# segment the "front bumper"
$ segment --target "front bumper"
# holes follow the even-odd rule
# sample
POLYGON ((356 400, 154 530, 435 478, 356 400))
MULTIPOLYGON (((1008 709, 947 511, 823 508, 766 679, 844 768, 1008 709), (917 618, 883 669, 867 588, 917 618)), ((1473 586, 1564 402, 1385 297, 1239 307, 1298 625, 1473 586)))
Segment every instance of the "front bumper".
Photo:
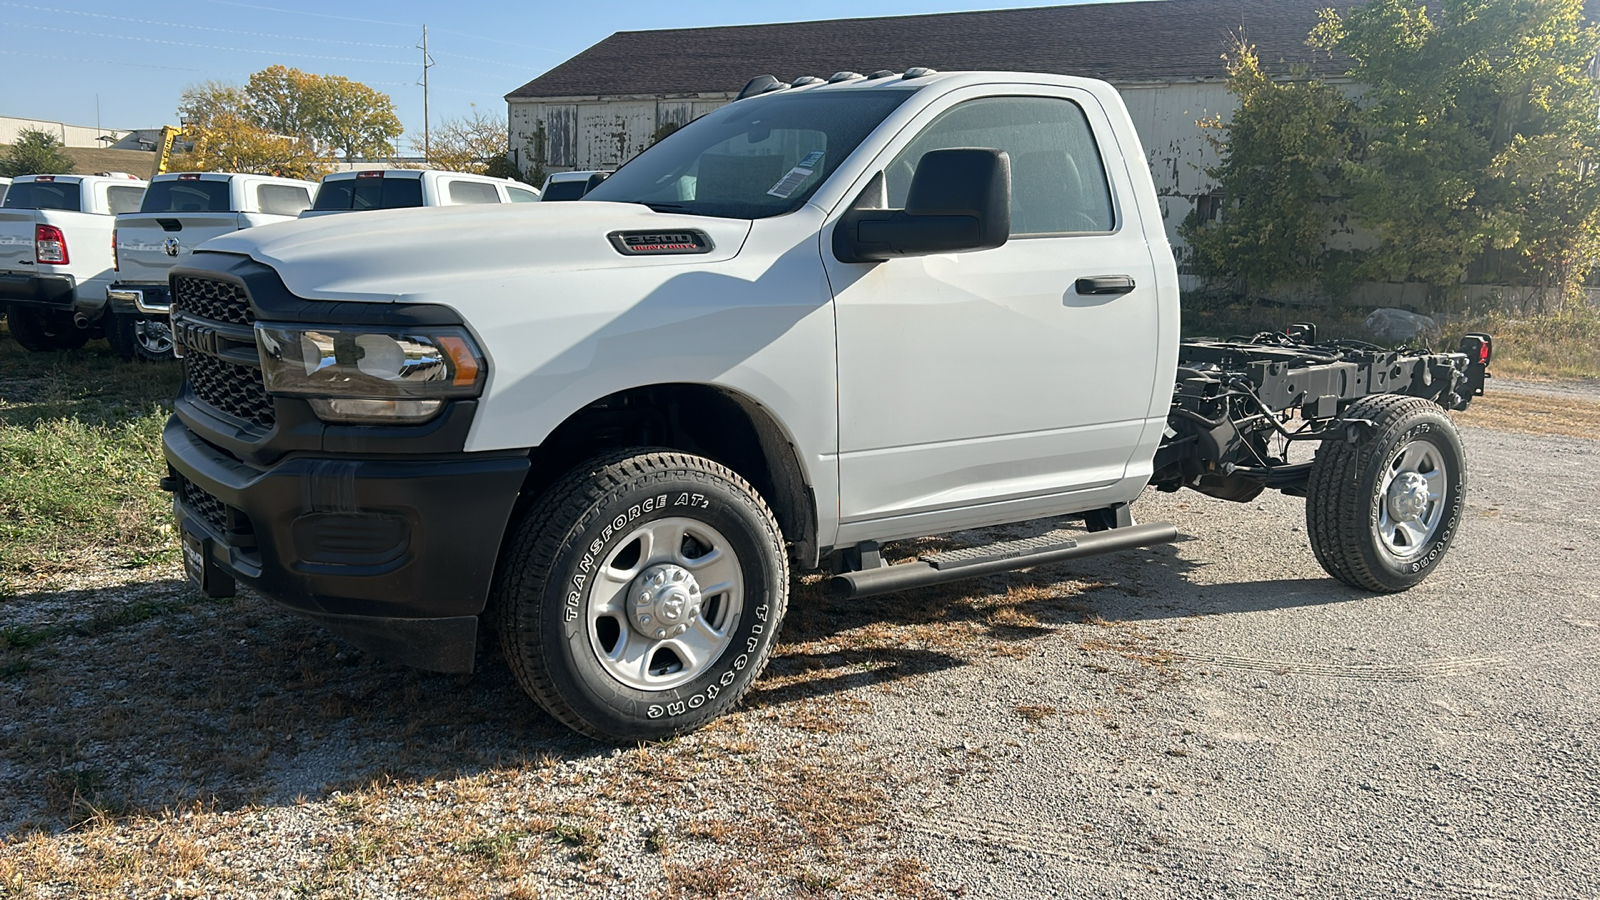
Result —
POLYGON ((317 621, 364 649, 404 664, 437 671, 472 671, 478 618, 485 606, 502 538, 530 463, 526 455, 451 454, 423 459, 290 456, 265 469, 251 466, 204 442, 174 416, 164 430, 163 445, 175 498, 175 513, 192 569, 205 573, 202 589, 225 596, 235 578, 267 597, 317 621))

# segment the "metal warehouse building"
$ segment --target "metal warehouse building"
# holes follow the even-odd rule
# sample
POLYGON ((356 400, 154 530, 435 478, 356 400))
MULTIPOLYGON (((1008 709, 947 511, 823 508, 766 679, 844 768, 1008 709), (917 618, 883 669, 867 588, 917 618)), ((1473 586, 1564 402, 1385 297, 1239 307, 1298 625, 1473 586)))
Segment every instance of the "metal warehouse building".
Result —
POLYGON ((550 170, 612 168, 633 156, 664 134, 732 100, 751 76, 770 73, 784 81, 801 76, 927 66, 937 69, 1033 71, 1100 78, 1116 84, 1129 108, 1146 150, 1175 247, 1179 223, 1213 189, 1203 170, 1216 159, 1196 120, 1232 108, 1222 56, 1242 38, 1255 45, 1264 65, 1285 73, 1296 63, 1327 75, 1343 71, 1343 64, 1304 44, 1322 8, 1353 5, 1329 0, 1161 0, 994 11, 617 33, 507 95, 511 151, 524 170, 541 164, 550 170))

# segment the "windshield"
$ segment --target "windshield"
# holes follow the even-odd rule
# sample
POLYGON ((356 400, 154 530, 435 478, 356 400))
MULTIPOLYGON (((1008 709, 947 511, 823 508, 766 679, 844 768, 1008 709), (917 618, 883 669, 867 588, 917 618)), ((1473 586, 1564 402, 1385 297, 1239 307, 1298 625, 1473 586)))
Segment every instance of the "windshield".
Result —
POLYGON ((837 92, 774 93, 731 104, 700 118, 651 147, 584 196, 583 200, 643 203, 658 211, 733 218, 762 218, 789 213, 803 204, 865 137, 914 92, 908 89, 837 92))

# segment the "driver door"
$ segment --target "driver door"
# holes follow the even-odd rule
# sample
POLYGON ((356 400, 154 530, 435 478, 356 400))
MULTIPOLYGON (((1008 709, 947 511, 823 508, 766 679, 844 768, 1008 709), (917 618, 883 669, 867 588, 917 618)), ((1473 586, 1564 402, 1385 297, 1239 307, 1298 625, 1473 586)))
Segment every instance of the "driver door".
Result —
POLYGON ((1041 86, 1019 96, 949 97, 923 114, 920 127, 888 148, 867 175, 884 172, 890 208, 901 208, 919 158, 930 150, 962 146, 1006 150, 1012 167, 1012 230, 1008 243, 996 249, 854 264, 837 261, 825 239, 822 251, 835 297, 838 349, 841 525, 905 517, 944 518, 943 512, 982 505, 993 508, 992 521, 1006 521, 1008 504, 1039 510, 1060 498, 1061 511, 1073 510, 1071 494, 1122 480, 1150 409, 1158 349, 1154 267, 1132 203, 1118 202, 1132 190, 1125 170, 1104 161, 1121 159, 1099 105, 1084 92, 1041 86))

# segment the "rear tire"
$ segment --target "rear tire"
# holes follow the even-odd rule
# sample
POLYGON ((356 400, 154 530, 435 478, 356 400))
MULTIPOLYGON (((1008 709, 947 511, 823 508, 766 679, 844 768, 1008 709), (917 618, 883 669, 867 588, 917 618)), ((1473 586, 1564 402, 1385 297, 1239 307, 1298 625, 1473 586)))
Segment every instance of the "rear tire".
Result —
POLYGON ((1326 439, 1315 456, 1307 491, 1306 516, 1311 545, 1320 563, 1330 575, 1353 586, 1384 593, 1404 591, 1422 581, 1447 554, 1465 510, 1466 484, 1463 448, 1452 420, 1432 401, 1399 395, 1377 395, 1355 402, 1342 418, 1370 421, 1371 427, 1351 422, 1344 434, 1326 439))
POLYGON ((584 735, 615 742, 652 741, 686 733, 729 711, 749 689, 770 656, 785 611, 788 589, 787 559, 774 515, 753 488, 734 472, 707 459, 669 451, 629 450, 598 456, 562 477, 525 513, 503 551, 492 602, 503 654, 523 689, 558 720, 584 735))
POLYGON ((17 343, 31 352, 46 352, 81 348, 89 338, 88 330, 76 327, 70 313, 39 310, 12 304, 7 307, 6 316, 10 332, 17 343))
POLYGON ((109 313, 106 330, 108 341, 122 359, 132 361, 169 361, 174 359, 171 327, 169 319, 164 316, 151 316, 137 313, 109 313))

